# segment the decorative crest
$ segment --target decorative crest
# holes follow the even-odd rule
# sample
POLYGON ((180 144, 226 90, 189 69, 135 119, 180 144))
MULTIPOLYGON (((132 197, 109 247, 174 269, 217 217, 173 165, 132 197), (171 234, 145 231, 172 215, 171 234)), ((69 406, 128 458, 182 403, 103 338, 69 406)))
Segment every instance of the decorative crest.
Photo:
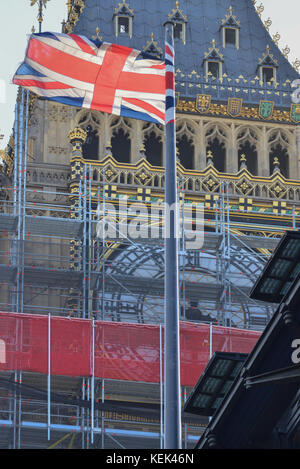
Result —
POLYGON ((197 111, 202 113, 207 112, 209 111, 211 104, 211 96, 209 95, 201 94, 197 94, 196 100, 196 104, 195 104, 197 111))
POLYGON ((259 106, 259 116, 263 119, 268 119, 272 118, 274 110, 274 103, 273 101, 261 100, 259 106))
POLYGON ((300 105, 298 104, 292 104, 291 107, 290 116, 292 121, 298 124, 300 123, 300 105))
POLYGON ((228 114, 232 117, 238 117, 241 113, 243 104, 243 100, 240 98, 228 98, 227 110, 228 114))

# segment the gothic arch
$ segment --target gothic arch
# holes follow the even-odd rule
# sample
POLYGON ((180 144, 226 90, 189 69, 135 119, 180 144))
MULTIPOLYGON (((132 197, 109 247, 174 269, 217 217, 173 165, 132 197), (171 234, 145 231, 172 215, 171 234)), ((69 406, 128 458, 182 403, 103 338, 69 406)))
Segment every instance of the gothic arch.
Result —
POLYGON ((279 167, 280 171, 284 177, 289 178, 290 168, 290 139, 287 133, 280 129, 273 129, 268 132, 269 161, 270 163, 270 174, 272 174, 277 166, 274 163, 275 158, 277 158, 279 163, 279 167))
POLYGON ((86 141, 83 145, 83 158, 90 160, 99 160, 100 150, 100 135, 101 119, 101 115, 98 111, 84 110, 80 110, 76 116, 76 125, 83 129, 87 132, 87 137, 86 141))
POLYGON ((195 150, 196 144, 195 140, 196 134, 196 130, 194 124, 186 119, 182 119, 177 122, 176 136, 178 155, 180 162, 184 168, 189 169, 195 169, 195 150))
POLYGON ((216 169, 220 172, 226 172, 227 162, 227 157, 228 129, 224 125, 217 123, 210 123, 205 126, 205 132, 206 152, 212 152, 213 159, 213 163, 216 169))
POLYGON ((163 157, 164 153, 163 151, 164 135, 163 127, 160 125, 152 123, 146 123, 143 127, 142 131, 143 139, 145 147, 145 152, 147 161, 153 166, 163 166, 163 161, 164 161, 163 157))
POLYGON ((131 150, 132 132, 132 128, 131 124, 129 120, 121 117, 112 116, 110 120, 110 130, 111 140, 112 154, 115 159, 119 162, 124 163, 131 163, 131 150))
POLYGON ((251 127, 244 126, 237 129, 236 136, 237 147, 238 151, 239 163, 239 170, 241 168, 244 156, 246 159, 245 163, 250 173, 254 175, 258 175, 258 154, 259 136, 257 131, 251 127))
POLYGON ((75 126, 79 126, 83 128, 89 124, 96 128, 100 126, 102 118, 102 114, 97 111, 83 109, 77 112, 75 119, 75 126))
POLYGON ((204 129, 205 135, 211 135, 218 136, 223 139, 227 142, 229 138, 229 132, 230 130, 228 126, 220 122, 208 122, 204 125, 204 129))
POLYGON ((287 148, 290 143, 290 135, 285 131, 281 129, 271 129, 267 132, 268 140, 269 144, 271 145, 275 142, 280 144, 286 147, 287 148))

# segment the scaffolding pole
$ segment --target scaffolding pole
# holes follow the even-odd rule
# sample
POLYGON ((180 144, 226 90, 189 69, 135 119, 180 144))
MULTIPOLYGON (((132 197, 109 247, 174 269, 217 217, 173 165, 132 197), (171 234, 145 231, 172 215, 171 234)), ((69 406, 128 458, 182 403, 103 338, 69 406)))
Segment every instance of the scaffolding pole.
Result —
MULTIPOLYGON (((18 449, 21 449, 21 425, 22 407, 22 391, 20 390, 19 394, 19 398, 18 415, 18 449)), ((20 370, 19 375, 19 384, 23 383, 22 382, 22 373, 20 370)))
POLYGON ((23 173, 23 183, 21 188, 23 192, 23 198, 21 206, 22 214, 22 243, 21 241, 22 250, 21 255, 22 253, 21 272, 21 312, 24 313, 24 273, 25 251, 25 231, 26 225, 25 227, 26 213, 26 199, 27 177, 27 156, 28 134, 28 129, 29 107, 29 90, 26 90, 25 95, 26 110, 25 121, 24 151, 23 166, 22 175, 23 173))
POLYGON ((94 420, 95 396, 95 322, 93 317, 92 322, 92 369, 91 390, 91 443, 93 446, 94 442, 94 428, 95 424, 94 420))
POLYGON ((103 175, 102 192, 103 208, 102 227, 103 225, 102 234, 102 295, 101 318, 103 322, 105 319, 105 271, 106 267, 105 250, 106 243, 105 236, 105 232, 106 206, 106 202, 105 183, 106 179, 105 170, 103 170, 103 175))
POLYGON ((163 362, 162 331, 162 326, 160 323, 159 328, 159 332, 160 354, 160 448, 164 450, 164 425, 163 418, 164 400, 164 396, 163 375, 163 362))
POLYGON ((49 312, 48 317, 48 366, 47 387, 47 409, 48 413, 47 430, 48 441, 50 441, 51 435, 50 436, 51 422, 51 315, 49 312))
MULTIPOLYGON (((101 435, 101 447, 105 448, 105 426, 111 419, 105 419, 104 411, 95 413, 95 337, 93 312, 93 298, 91 287, 91 275, 94 268, 93 255, 93 205, 92 164, 84 164, 84 180, 78 181, 78 220, 84 224, 84 233, 80 237, 79 260, 78 270, 84 277, 79 283, 78 317, 93 319, 92 353, 92 376, 82 380, 82 395, 84 400, 91 400, 91 411, 82 409, 81 416, 78 406, 76 410, 78 431, 82 432, 82 447, 88 447, 94 443, 95 435, 101 435), (101 417, 101 428, 98 428, 98 416, 101 417)), ((27 153, 29 94, 25 95, 24 90, 20 93, 15 110, 16 117, 14 126, 15 148, 15 161, 13 177, 14 184, 13 199, 13 212, 17 220, 17 229, 13 234, 17 237, 16 256, 16 269, 18 274, 12 290, 15 297, 17 312, 27 312, 28 302, 24 285, 24 271, 27 267, 25 245, 27 217, 27 209, 32 207, 27 201, 27 153)), ((230 218, 230 210, 228 184, 224 183, 216 211, 215 222, 216 234, 221 233, 222 245, 217 248, 216 264, 223 288, 222 296, 217 300, 223 307, 223 319, 229 319, 227 325, 232 326, 231 293, 238 288, 228 279, 238 237, 231 235, 232 222, 230 218)), ((105 229, 101 240, 97 239, 97 260, 96 273, 102 284, 97 293, 97 319, 101 316, 102 320, 107 320, 108 314, 106 310, 108 299, 105 303, 105 295, 109 294, 109 284, 106 280, 112 271, 105 266, 110 266, 108 258, 109 249, 106 242, 105 229), (102 273, 100 251, 102 241, 102 273), (100 316, 99 303, 103 303, 100 316), (100 302, 101 289, 102 291, 102 302, 100 302)), ((46 415, 46 404, 43 413, 43 428, 47 433, 50 441, 50 430, 57 428, 52 417, 55 406, 51 401, 51 346, 51 313, 48 312, 48 342, 47 409, 46 415)), ((22 393, 15 390, 9 408, 11 412, 13 447, 22 448, 21 428, 26 428, 22 421, 22 393)), ((186 264, 186 257, 188 253, 185 249, 184 226, 185 184, 183 179, 181 191, 182 213, 182 241, 181 245, 182 287, 182 315, 186 317, 186 294, 185 287, 187 280, 188 268, 186 264)), ((160 438, 161 449, 165 444, 164 431, 164 400, 165 387, 163 381, 162 325, 160 323, 160 432, 155 434, 155 438, 160 438)), ((100 199, 99 187, 102 183, 103 208, 103 222, 105 222, 105 211, 106 205, 105 182, 105 169, 98 189, 98 203, 100 199)), ((155 252, 157 245, 152 245, 148 252, 140 243, 135 243, 128 237, 127 242, 150 255, 155 252)), ((293 215, 287 219, 290 225, 291 219, 294 230, 297 226, 296 207, 293 205, 293 215)), ((105 403, 105 379, 101 381, 101 401, 105 403)), ((14 372, 15 381, 22 383, 22 372, 14 372)), ((210 357, 213 351, 212 334, 212 324, 210 324, 210 357)), ((264 257, 257 254, 252 249, 249 260, 255 255, 257 259, 262 261, 264 257)), ((116 310, 120 313, 122 297, 112 307, 116 306, 116 310)), ((187 426, 185 424, 185 448, 189 439, 187 426)), ((51 312, 62 314, 62 309, 52 307, 51 312)), ((49 203, 44 203, 43 210, 48 212, 49 203)), ((131 293, 126 287, 123 283, 124 292, 131 293)), ((240 244, 247 248, 243 240, 239 240, 240 244)), ((53 193, 44 191, 43 194, 47 196, 53 193)), ((185 401, 187 389, 183 389, 185 401)), ((125 435, 120 429, 119 436, 125 435)), ((106 434, 111 437, 109 428, 106 434)), ((52 237, 59 237, 55 232, 52 237)), ((48 308, 44 306, 43 313, 48 308)), ((46 240, 46 233, 42 235, 46 240)), ((97 220, 101 220, 99 214, 97 220)))
POLYGON ((18 214, 18 219, 17 242, 17 283, 16 287, 17 309, 17 313, 22 312, 22 306, 20 303, 20 278, 22 270, 21 262, 22 256, 21 249, 22 251, 21 242, 22 218, 21 206, 22 200, 22 178, 23 146, 23 138, 24 116, 24 99, 25 91, 23 87, 21 90, 21 99, 19 117, 18 134, 18 146, 16 158, 17 159, 18 175, 18 202, 17 200, 18 208, 17 212, 18 214))

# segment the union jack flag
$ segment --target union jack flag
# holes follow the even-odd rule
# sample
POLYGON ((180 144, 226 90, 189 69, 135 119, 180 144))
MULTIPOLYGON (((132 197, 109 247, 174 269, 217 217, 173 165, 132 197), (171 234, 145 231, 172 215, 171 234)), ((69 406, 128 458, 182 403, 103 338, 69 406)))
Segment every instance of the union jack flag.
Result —
POLYGON ((31 34, 28 45, 25 60, 18 69, 12 82, 26 88, 38 95, 47 99, 74 106, 93 109, 104 112, 157 123, 165 124, 166 83, 165 78, 165 62, 154 57, 144 54, 137 50, 119 45, 90 40, 83 36, 71 34, 47 33, 31 34))

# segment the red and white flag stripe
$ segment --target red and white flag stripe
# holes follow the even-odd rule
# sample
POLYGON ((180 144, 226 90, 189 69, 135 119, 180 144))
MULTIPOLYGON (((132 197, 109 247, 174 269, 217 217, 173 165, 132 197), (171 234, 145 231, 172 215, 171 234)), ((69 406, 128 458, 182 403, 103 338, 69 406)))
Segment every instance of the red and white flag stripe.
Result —
POLYGON ((142 54, 137 50, 114 44, 102 43, 99 48, 91 41, 83 36, 51 33, 43 33, 30 36, 25 61, 14 76, 14 83, 25 87, 43 97, 63 102, 67 99, 75 98, 74 105, 76 105, 119 115, 126 115, 165 124, 165 102, 166 98, 165 61, 138 57, 142 54))

